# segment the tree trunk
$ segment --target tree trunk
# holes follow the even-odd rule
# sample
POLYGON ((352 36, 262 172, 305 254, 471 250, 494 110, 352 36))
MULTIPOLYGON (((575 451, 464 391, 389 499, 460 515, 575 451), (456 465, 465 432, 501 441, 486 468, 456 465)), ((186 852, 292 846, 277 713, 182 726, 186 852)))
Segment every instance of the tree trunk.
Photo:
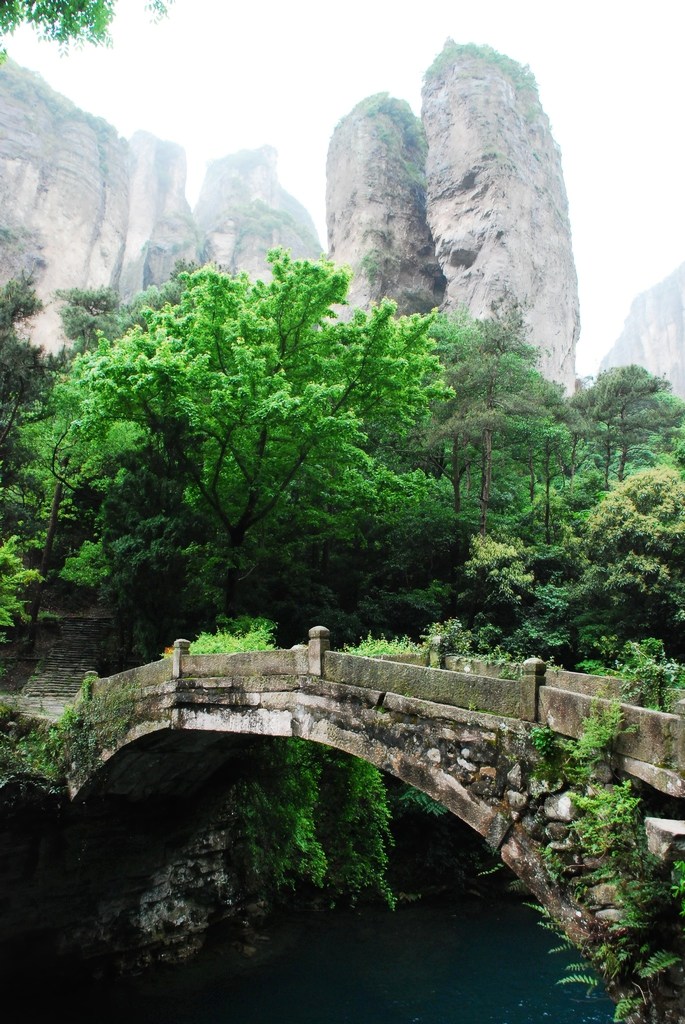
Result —
POLYGON ((461 466, 459 436, 455 435, 452 442, 451 462, 452 464, 452 477, 455 515, 459 516, 461 509, 461 466))
POLYGON ((548 546, 551 542, 551 512, 550 505, 551 483, 551 475, 549 471, 549 466, 547 469, 545 483, 545 498, 544 519, 545 541, 548 546))
POLYGON ((29 648, 33 648, 35 644, 38 620, 46 578, 49 570, 54 540, 58 523, 59 510, 63 494, 63 485, 61 481, 57 481, 55 486, 46 536, 41 558, 40 575, 31 607, 29 624, 27 636, 27 644, 29 648))
POLYGON ((480 534, 483 538, 486 534, 487 523, 492 477, 492 430, 489 428, 484 428, 482 435, 482 453, 480 506, 481 510, 480 521, 480 534))

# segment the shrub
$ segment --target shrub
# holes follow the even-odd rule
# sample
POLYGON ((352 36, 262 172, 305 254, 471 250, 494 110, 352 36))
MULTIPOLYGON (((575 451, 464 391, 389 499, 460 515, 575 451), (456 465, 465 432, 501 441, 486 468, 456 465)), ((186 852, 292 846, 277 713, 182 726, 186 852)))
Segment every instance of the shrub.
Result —
POLYGON ((222 620, 217 631, 213 633, 203 632, 190 644, 189 654, 211 654, 232 653, 247 651, 274 650, 275 646, 274 635, 278 625, 267 618, 243 616, 237 619, 222 620))
POLYGON ((388 639, 383 633, 378 637, 374 637, 368 632, 366 638, 362 639, 355 645, 345 645, 342 650, 346 653, 370 657, 391 656, 399 656, 416 653, 421 654, 424 650, 423 645, 415 642, 406 636, 388 639))

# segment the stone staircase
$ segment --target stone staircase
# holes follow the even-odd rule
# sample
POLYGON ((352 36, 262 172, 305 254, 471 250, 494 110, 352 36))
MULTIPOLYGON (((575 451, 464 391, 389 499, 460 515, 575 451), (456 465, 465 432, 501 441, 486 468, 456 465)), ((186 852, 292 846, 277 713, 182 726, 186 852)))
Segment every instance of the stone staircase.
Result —
POLYGON ((40 716, 52 719, 60 717, 66 706, 74 703, 86 674, 90 671, 96 671, 100 653, 111 627, 111 619, 104 616, 74 616, 62 618, 59 636, 48 653, 42 660, 17 697, 16 703, 23 709, 40 716))

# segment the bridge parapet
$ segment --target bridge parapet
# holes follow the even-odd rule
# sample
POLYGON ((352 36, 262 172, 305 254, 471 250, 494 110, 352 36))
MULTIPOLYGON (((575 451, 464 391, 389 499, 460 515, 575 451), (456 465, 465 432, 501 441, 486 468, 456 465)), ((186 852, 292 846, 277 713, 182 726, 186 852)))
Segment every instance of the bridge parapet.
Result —
MULTIPOLYGON (((547 725, 562 736, 579 739, 595 704, 608 706, 619 697, 618 680, 587 676, 585 684, 579 673, 548 672, 545 662, 536 658, 529 659, 520 666, 521 678, 515 679, 473 671, 460 671, 413 665, 328 651, 324 657, 324 677, 329 680, 455 707, 547 725), (605 680, 612 684, 605 690, 605 680)), ((685 797, 685 713, 684 700, 673 714, 621 703, 624 730, 617 738, 615 751, 625 770, 661 791, 677 797, 685 797)))
MULTIPOLYGON (((176 640, 173 656, 96 682, 96 689, 114 683, 135 683, 150 695, 157 687, 159 694, 182 681, 203 680, 213 691, 218 686, 252 687, 255 691, 268 689, 268 678, 280 678, 287 689, 309 687, 313 679, 377 693, 382 704, 386 694, 547 726, 563 736, 579 738, 595 702, 608 705, 619 697, 618 680, 611 677, 586 676, 548 668, 543 660, 531 658, 520 665, 514 679, 497 675, 488 665, 462 661, 463 671, 330 650, 330 633, 326 627, 316 626, 309 631, 309 642, 287 650, 191 655, 188 640, 176 640)), ((617 738, 615 751, 628 772, 663 792, 685 798, 685 713, 685 700, 671 714, 622 703, 624 730, 617 738)), ((453 658, 445 663, 458 664, 453 658)))
POLYGON ((523 718, 521 711, 527 709, 534 700, 527 693, 524 701, 520 697, 527 686, 534 685, 534 680, 499 679, 462 672, 450 672, 445 669, 436 669, 328 650, 324 657, 324 677, 328 682, 339 683, 385 692, 390 691, 406 697, 417 697, 447 706, 515 718, 523 718))
POLYGON ((309 673, 308 649, 303 647, 298 649, 248 652, 238 652, 230 654, 216 654, 186 655, 181 659, 178 675, 174 678, 199 678, 212 677, 216 678, 245 677, 269 675, 304 675, 309 673))
MULTIPOLYGON (((545 665, 546 683, 561 690, 611 698, 620 698, 622 680, 614 676, 604 676, 570 671, 559 667, 545 665)), ((524 669, 524 663, 493 663, 480 659, 457 655, 445 655, 442 665, 436 663, 435 667, 442 667, 456 671, 473 673, 497 678, 514 677, 519 676, 524 669)))
POLYGON ((330 632, 326 627, 318 626, 309 630, 309 645, 297 645, 289 649, 194 655, 189 653, 190 641, 178 638, 174 643, 171 673, 167 678, 172 679, 240 676, 273 675, 322 675, 323 654, 330 648, 330 632))
MULTIPOLYGON (((685 718, 678 714, 673 714, 621 703, 623 731, 616 737, 615 752, 625 770, 661 791, 680 798, 685 797, 685 718)), ((585 720, 591 715, 593 704, 609 706, 612 698, 598 697, 545 685, 540 690, 539 720, 560 734, 572 738, 579 738, 583 732, 585 720)))
POLYGON ((130 684, 135 684, 142 687, 153 686, 170 681, 173 677, 173 666, 171 658, 163 658, 158 661, 126 670, 108 677, 101 677, 95 681, 95 688, 100 689, 114 684, 124 686, 130 684))

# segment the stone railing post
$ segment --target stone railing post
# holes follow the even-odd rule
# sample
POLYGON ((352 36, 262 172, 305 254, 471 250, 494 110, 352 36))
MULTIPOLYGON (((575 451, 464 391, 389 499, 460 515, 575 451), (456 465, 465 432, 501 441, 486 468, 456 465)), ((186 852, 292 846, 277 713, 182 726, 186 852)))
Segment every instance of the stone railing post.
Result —
POLYGON ((98 672, 94 667, 85 671, 82 682, 80 693, 86 699, 90 699, 94 693, 99 676, 98 672))
POLYGON ((523 674, 520 687, 520 716, 522 720, 534 722, 538 720, 538 707, 539 687, 545 685, 546 662, 541 659, 534 657, 524 660, 523 665, 523 674))
POLYGON ((325 627, 321 626, 317 626, 309 629, 308 654, 308 662, 309 674, 319 676, 323 676, 323 659, 325 651, 330 650, 330 631, 325 627))
POLYGON ((444 654, 442 650, 442 638, 439 634, 431 638, 429 649, 429 667, 436 668, 444 668, 444 654))
POLYGON ((675 703, 673 707, 673 712, 679 719, 676 726, 675 752, 676 756, 677 769, 681 772, 685 771, 685 700, 680 700, 675 703))
POLYGON ((179 679, 182 677, 182 663, 184 654, 188 653, 190 641, 183 639, 178 639, 174 641, 173 650, 172 678, 179 679))

